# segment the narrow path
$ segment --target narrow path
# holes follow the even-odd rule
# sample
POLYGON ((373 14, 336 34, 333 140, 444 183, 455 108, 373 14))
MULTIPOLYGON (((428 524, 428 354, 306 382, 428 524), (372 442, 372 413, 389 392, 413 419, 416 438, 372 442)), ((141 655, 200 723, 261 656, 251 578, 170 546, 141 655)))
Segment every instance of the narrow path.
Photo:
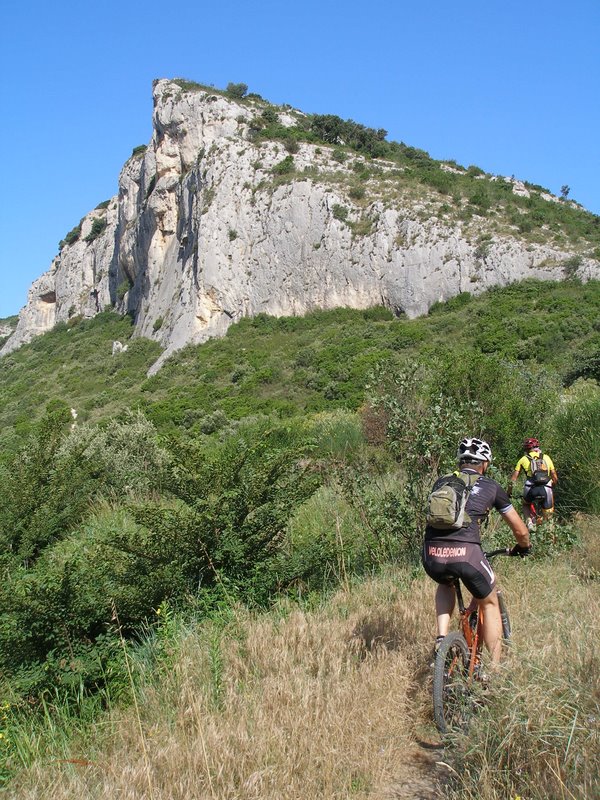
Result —
POLYGON ((389 786, 384 796, 385 800, 443 800, 447 797, 446 786, 451 773, 451 768, 446 762, 448 755, 444 749, 442 741, 430 715, 431 703, 431 668, 423 663, 416 670, 414 688, 411 694, 412 700, 419 711, 414 740, 414 772, 410 777, 389 786))
POLYGON ((446 796, 443 790, 444 780, 447 772, 439 762, 443 762, 442 750, 434 750, 432 751, 424 751, 422 764, 415 760, 415 773, 407 780, 389 787, 384 796, 386 800, 442 800, 446 796))

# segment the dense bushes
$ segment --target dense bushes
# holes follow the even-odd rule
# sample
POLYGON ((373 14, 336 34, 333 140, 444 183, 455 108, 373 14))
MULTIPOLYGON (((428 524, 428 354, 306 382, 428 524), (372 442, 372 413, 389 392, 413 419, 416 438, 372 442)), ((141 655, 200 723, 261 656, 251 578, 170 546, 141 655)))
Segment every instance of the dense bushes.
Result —
MULTIPOLYGON (((495 451, 494 476, 506 480, 518 456, 523 435, 538 435, 554 458, 561 478, 556 496, 559 517, 572 510, 598 511, 598 388, 594 379, 578 380, 565 392, 558 375, 567 374, 572 352, 593 352, 598 294, 594 286, 560 285, 522 284, 475 298, 465 294, 421 320, 396 319, 386 310, 316 312, 304 318, 253 318, 232 327, 224 339, 181 351, 151 379, 144 372, 156 350, 154 343, 136 339, 119 359, 107 355, 113 338, 128 339, 131 323, 109 314, 42 337, 7 359, 3 380, 5 430, 13 433, 0 458, 0 565, 6 578, 1 587, 0 668, 16 693, 35 696, 48 687, 97 687, 123 676, 111 666, 115 645, 115 612, 125 635, 135 638, 163 601, 192 604, 206 614, 223 601, 265 605, 280 591, 303 595, 395 561, 416 562, 421 538, 424 500, 433 477, 453 465, 457 439, 467 434, 483 434, 495 451), (68 404, 55 398, 41 422, 16 414, 44 395, 50 380, 22 395, 29 375, 39 381, 47 367, 68 404), (541 319, 562 347, 537 352, 528 348, 535 319, 541 319), (90 401, 95 409, 106 403, 102 425, 80 421, 90 401), (119 405, 143 405, 147 413, 115 413, 119 405), (70 409, 75 388, 80 416, 74 428, 70 409), (577 323, 580 339, 570 338, 570 320, 577 323), (522 352, 528 361, 515 360, 514 351, 522 352), (62 364, 52 363, 59 349, 62 364)), ((572 528, 547 545, 572 541, 572 528)))
MULTIPOLYGON (((529 403, 535 407, 541 365, 571 383, 578 375, 594 377, 594 357, 599 345, 600 292, 598 282, 554 284, 531 281, 493 290, 475 298, 466 293, 432 309, 428 317, 413 320, 394 318, 388 309, 316 311, 305 317, 272 318, 262 315, 232 325, 224 339, 184 348, 167 361, 159 373, 148 380, 145 372, 161 351, 158 343, 139 338, 131 340, 131 320, 106 312, 91 320, 76 322, 71 329, 63 325, 3 358, 0 385, 0 450, 13 449, 51 399, 59 399, 78 411, 79 420, 107 418, 124 407, 140 406, 162 433, 184 426, 194 435, 205 429, 205 421, 217 408, 231 421, 258 414, 289 416, 338 408, 357 409, 363 401, 366 376, 384 358, 395 360, 420 353, 455 355, 481 352, 516 364, 515 369, 530 372, 529 403), (127 352, 111 357, 112 341, 130 342, 127 352)), ((477 363, 466 385, 480 380, 477 363)), ((493 395, 491 368, 486 379, 493 395)))
POLYGON ((85 426, 68 431, 64 412, 50 415, 30 438, 26 447, 4 465, 2 478, 5 488, 0 509, 0 546, 5 579, 0 590, 3 615, 0 630, 0 669, 21 692, 38 693, 57 677, 47 662, 64 659, 65 681, 75 671, 84 685, 97 682, 106 638, 110 633, 115 610, 124 629, 131 632, 167 598, 182 599, 187 593, 208 595, 225 590, 230 599, 263 604, 288 578, 279 552, 291 512, 320 484, 320 472, 304 463, 310 445, 302 429, 259 426, 239 433, 218 444, 180 440, 171 442, 170 454, 157 445, 153 429, 139 413, 103 428, 85 426), (86 672, 95 657, 99 668, 86 672), (92 644, 99 638, 100 650, 96 653, 92 644))
POLYGON ((595 382, 590 381, 575 385, 572 390, 558 407, 554 416, 549 449, 556 461, 559 471, 560 479, 557 489, 558 500, 564 511, 577 511, 595 514, 600 514, 600 404, 600 390, 595 382))

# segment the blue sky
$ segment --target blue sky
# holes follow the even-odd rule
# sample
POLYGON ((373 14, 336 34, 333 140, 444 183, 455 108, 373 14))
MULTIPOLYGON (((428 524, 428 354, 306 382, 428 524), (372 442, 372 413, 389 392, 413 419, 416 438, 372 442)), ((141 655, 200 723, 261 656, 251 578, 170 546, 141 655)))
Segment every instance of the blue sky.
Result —
POLYGON ((0 318, 15 313, 25 304, 30 283, 48 268, 60 241, 85 213, 116 193, 119 171, 135 146, 150 141, 153 78, 182 77, 223 88, 230 82, 242 82, 273 103, 288 103, 307 112, 332 113, 389 132, 389 137, 426 150, 435 158, 453 158, 463 165, 476 164, 491 173, 515 176, 558 192, 563 184, 571 186, 571 197, 600 215, 600 0, 501 0, 440 0, 364 2, 233 0, 162 3, 106 0, 95 4, 5 0, 0 13, 0 68, 2 183, 0 225, 0 318))

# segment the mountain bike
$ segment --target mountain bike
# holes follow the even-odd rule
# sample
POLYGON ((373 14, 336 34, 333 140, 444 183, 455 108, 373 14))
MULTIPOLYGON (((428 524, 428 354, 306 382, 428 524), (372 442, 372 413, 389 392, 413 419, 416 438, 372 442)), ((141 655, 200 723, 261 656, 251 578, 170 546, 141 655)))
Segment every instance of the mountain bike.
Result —
MULTIPOLYGON (((465 730, 471 717, 477 702, 475 691, 477 684, 482 682, 483 612, 473 599, 468 607, 464 605, 460 580, 455 579, 454 584, 459 612, 459 630, 450 632, 441 642, 435 656, 433 683, 433 703, 435 723, 441 733, 447 733, 453 730, 465 730)), ((500 608, 503 640, 508 641, 511 635, 510 622, 504 599, 500 590, 496 588, 500 608)), ((488 561, 499 555, 510 555, 511 551, 508 547, 484 553, 488 561)))
MULTIPOLYGON (((533 497, 529 500, 525 499, 525 486, 523 492, 520 496, 522 503, 524 521, 530 531, 535 531, 538 526, 544 522, 547 518, 543 505, 546 498, 545 487, 541 484, 539 485, 534 485, 529 489, 533 489, 533 497), (539 488, 543 490, 539 492, 535 491, 539 488)), ((509 487, 509 497, 512 497, 512 487, 509 487)))
POLYGON ((543 498, 539 496, 535 496, 530 502, 524 501, 527 511, 525 521, 529 530, 534 532, 538 526, 544 521, 543 506, 542 507, 543 498))

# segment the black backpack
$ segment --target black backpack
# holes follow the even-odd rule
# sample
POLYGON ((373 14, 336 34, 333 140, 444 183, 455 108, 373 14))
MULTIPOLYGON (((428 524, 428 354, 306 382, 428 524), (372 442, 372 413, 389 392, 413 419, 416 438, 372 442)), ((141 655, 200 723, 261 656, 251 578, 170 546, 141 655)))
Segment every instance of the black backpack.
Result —
POLYGON ((533 458, 527 454, 529 460, 532 473, 531 480, 533 484, 537 486, 546 485, 550 480, 550 476, 547 464, 544 460, 544 455, 540 452, 539 456, 533 458))

